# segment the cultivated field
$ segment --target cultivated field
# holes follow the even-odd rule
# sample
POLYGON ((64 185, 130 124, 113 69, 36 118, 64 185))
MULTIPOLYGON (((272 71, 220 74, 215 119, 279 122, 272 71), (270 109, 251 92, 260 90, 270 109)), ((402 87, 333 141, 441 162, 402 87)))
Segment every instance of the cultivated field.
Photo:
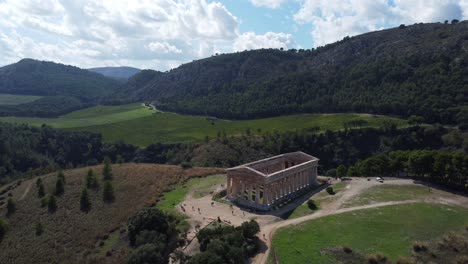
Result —
MULTIPOLYGON (((83 168, 65 171, 66 182, 64 195, 57 198, 58 210, 54 213, 49 213, 46 207, 41 207, 41 200, 38 196, 34 179, 22 182, 20 186, 2 195, 6 200, 10 194, 17 202, 17 211, 10 217, 5 217, 5 208, 0 208, 1 217, 7 220, 9 224, 9 230, 4 238, 0 243, 0 258, 2 263, 29 263, 33 260, 38 263, 122 263, 128 254, 129 249, 125 241, 126 233, 125 229, 127 220, 139 210, 146 206, 153 206, 159 200, 162 193, 169 190, 171 186, 184 181, 191 177, 197 177, 222 173, 223 169, 209 168, 194 168, 184 170, 178 166, 146 164, 124 164, 113 165, 115 202, 110 204, 102 203, 102 182, 100 181, 101 189, 97 191, 89 190, 92 207, 91 211, 87 214, 80 211, 80 193, 85 184, 85 179, 88 168, 83 168), (35 225, 39 223, 43 224, 44 232, 40 237, 35 235, 35 225)), ((56 175, 51 174, 42 177, 47 195, 51 193, 55 185, 56 175)), ((101 181, 102 165, 93 167, 101 181)))
POLYGON ((368 122, 362 127, 379 127, 385 121, 392 120, 402 127, 408 123, 404 120, 390 117, 361 114, 303 114, 251 120, 233 121, 213 119, 201 116, 195 116, 161 112, 149 109, 140 104, 131 104, 119 106, 98 106, 78 111, 56 118, 32 118, 0 117, 0 121, 29 124, 39 126, 43 124, 47 124, 53 127, 76 131, 88 131, 101 133, 106 141, 115 141, 120 140, 140 146, 146 146, 152 143, 163 142, 177 142, 200 141, 204 140, 206 136, 213 138, 224 131, 228 135, 242 134, 248 130, 253 134, 278 131, 279 132, 320 128, 319 131, 344 129, 344 122, 360 120, 368 122))
POLYGON ((4 94, 0 94, 0 105, 16 105, 31 102, 41 98, 41 96, 20 95, 4 94))

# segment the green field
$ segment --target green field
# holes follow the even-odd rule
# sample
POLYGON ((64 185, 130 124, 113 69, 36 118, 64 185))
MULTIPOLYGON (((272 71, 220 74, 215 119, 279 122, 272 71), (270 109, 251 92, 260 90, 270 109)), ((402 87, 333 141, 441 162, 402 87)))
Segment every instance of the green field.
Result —
POLYGON ((22 104, 34 101, 42 97, 40 96, 21 95, 5 94, 0 94, 0 105, 15 105, 22 104))
POLYGON ((385 184, 383 185, 379 185, 371 188, 365 192, 345 203, 343 207, 351 207, 370 204, 382 202, 393 201, 399 201, 419 199, 432 195, 428 187, 417 185, 397 185, 385 184))
POLYGON ((306 114, 285 116, 252 120, 233 121, 223 120, 218 120, 201 116, 194 116, 160 112, 146 108, 140 104, 133 104, 120 106, 99 106, 77 111, 57 118, 29 118, 1 117, 0 121, 26 123, 39 126, 44 123, 56 128, 62 128, 77 131, 88 131, 101 133, 106 141, 115 141, 120 140, 140 146, 146 146, 152 143, 163 142, 178 142, 201 141, 207 136, 213 138, 223 131, 228 135, 240 134, 249 130, 255 134, 276 131, 280 132, 307 129, 319 127, 321 131, 343 129, 345 121, 362 120, 368 121, 366 126, 379 127, 384 121, 391 120, 402 126, 407 124, 405 120, 383 116, 377 116, 362 114, 306 114))
POLYGON ((25 123, 36 126, 46 124, 56 128, 74 128, 94 126, 119 122, 132 119, 136 119, 151 115, 156 112, 145 107, 140 104, 128 104, 130 105, 116 106, 97 106, 77 111, 55 118, 40 118, 18 117, 0 117, 0 121, 15 123, 25 123))
POLYGON ((336 259, 329 253, 325 253, 328 249, 341 246, 349 246, 356 252, 366 255, 379 252, 394 261, 400 256, 409 256, 411 252, 411 245, 413 241, 432 241, 451 231, 461 230, 468 222, 468 210, 460 207, 444 205, 417 203, 376 208, 349 212, 308 221, 301 224, 280 229, 273 237, 273 248, 282 263, 337 263, 336 259))

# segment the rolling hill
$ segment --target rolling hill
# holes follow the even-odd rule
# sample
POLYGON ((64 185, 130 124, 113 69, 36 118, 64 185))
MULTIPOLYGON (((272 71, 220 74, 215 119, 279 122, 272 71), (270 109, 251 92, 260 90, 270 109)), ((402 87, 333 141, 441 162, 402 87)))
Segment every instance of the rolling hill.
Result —
POLYGON ((4 94, 36 96, 43 96, 36 100, 16 105, 4 105, 0 106, 0 116, 27 116, 50 117, 57 116, 75 110, 94 105, 111 95, 121 88, 122 84, 117 80, 92 72, 75 67, 46 61, 39 61, 31 59, 23 59, 16 63, 9 65, 0 68, 0 94, 4 94))
POLYGON ((120 80, 125 80, 125 81, 129 78, 140 72, 141 70, 137 68, 131 67, 121 66, 123 67, 102 67, 92 68, 88 69, 89 71, 101 74, 107 77, 108 77, 120 80))
POLYGON ((468 21, 449 24, 436 23, 405 26, 348 37, 335 43, 309 50, 286 50, 264 49, 218 55, 185 64, 168 72, 144 71, 131 78, 127 85, 126 95, 140 100, 153 101, 160 109, 184 113, 208 115, 225 118, 240 119, 274 116, 292 113, 363 112, 406 116, 417 115, 425 117, 425 121, 458 124, 468 124, 468 67, 468 30, 468 21))

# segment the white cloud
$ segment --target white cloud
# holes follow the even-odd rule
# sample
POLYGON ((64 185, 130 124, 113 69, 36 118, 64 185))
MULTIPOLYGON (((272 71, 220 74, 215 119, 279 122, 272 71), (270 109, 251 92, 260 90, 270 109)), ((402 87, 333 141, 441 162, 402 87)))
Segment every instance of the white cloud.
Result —
POLYGON ((311 32, 312 40, 315 46, 319 46, 339 40, 346 36, 351 36, 370 31, 396 26, 402 23, 410 24, 420 22, 440 22, 446 20, 465 18, 468 16, 468 0, 397 0, 393 1, 383 0, 303 0, 299 9, 294 15, 294 19, 297 23, 304 24, 311 24, 311 32))
POLYGON ((152 42, 148 44, 147 47, 150 51, 157 53, 182 53, 182 51, 175 46, 172 45, 166 42, 152 42))
POLYGON ((256 6, 262 7, 266 7, 274 9, 279 7, 280 6, 284 3, 288 1, 289 0, 250 0, 251 3, 256 6))
POLYGON ((249 50, 253 49, 266 48, 282 48, 286 49, 295 47, 297 46, 293 39, 291 34, 280 33, 268 32, 263 35, 258 35, 253 32, 246 32, 239 36, 239 38, 235 41, 234 45, 234 49, 237 51, 249 50))

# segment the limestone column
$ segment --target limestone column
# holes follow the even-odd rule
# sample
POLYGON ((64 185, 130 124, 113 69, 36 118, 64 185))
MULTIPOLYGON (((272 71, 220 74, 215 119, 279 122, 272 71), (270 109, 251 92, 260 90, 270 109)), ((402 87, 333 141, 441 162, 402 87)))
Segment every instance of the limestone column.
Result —
POLYGON ((232 193, 231 186, 232 177, 230 176, 228 176, 227 179, 227 189, 226 187, 227 194, 227 198, 231 198, 232 193))
POLYGON ((260 185, 257 184, 256 187, 256 198, 255 196, 256 200, 255 203, 256 205, 260 205, 260 185))
POLYGON ((245 196, 246 186, 244 181, 241 181, 240 185, 241 183, 241 200, 245 200, 245 196))

